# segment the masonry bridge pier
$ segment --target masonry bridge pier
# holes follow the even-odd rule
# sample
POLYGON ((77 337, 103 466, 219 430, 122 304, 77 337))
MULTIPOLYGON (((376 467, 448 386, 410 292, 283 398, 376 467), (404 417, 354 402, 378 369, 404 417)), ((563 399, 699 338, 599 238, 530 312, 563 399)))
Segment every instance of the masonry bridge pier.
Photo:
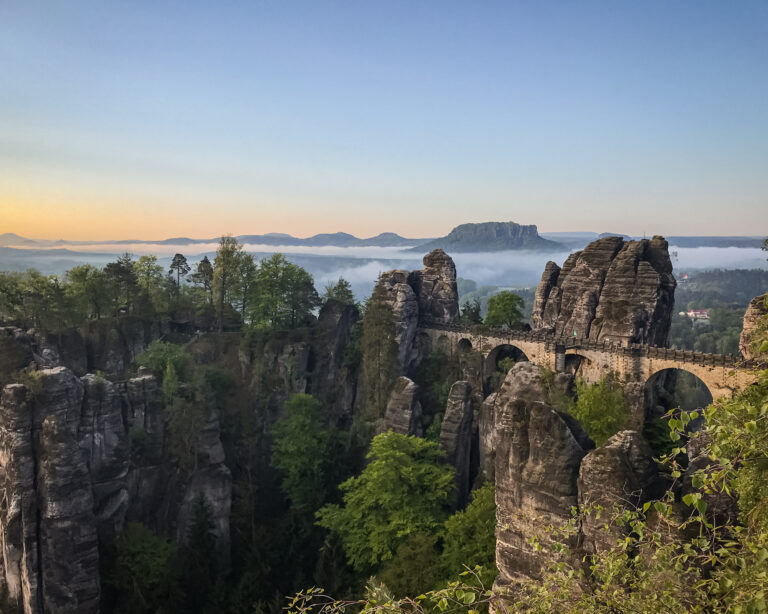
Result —
POLYGON ((757 382, 757 369, 766 365, 729 355, 710 354, 622 342, 597 341, 575 337, 560 337, 540 331, 521 331, 494 329, 486 331, 455 326, 433 326, 418 328, 417 334, 428 347, 456 355, 462 352, 476 352, 483 356, 483 370, 487 375, 495 371, 499 357, 512 355, 558 372, 578 373, 588 382, 593 383, 610 374, 615 375, 623 385, 634 418, 641 422, 643 418, 643 397, 646 385, 655 375, 669 369, 683 370, 692 374, 701 380, 715 400, 729 396, 757 382))

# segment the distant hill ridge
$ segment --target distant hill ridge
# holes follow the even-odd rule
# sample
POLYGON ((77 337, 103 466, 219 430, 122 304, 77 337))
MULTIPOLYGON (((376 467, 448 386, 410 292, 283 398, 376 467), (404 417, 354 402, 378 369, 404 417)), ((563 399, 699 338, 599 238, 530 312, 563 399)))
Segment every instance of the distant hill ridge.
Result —
POLYGON ((447 235, 413 248, 408 251, 429 251, 440 248, 450 253, 502 251, 509 250, 561 250, 565 247, 560 243, 543 238, 538 234, 537 225, 521 225, 514 222, 487 222, 485 223, 470 223, 457 226, 447 235))

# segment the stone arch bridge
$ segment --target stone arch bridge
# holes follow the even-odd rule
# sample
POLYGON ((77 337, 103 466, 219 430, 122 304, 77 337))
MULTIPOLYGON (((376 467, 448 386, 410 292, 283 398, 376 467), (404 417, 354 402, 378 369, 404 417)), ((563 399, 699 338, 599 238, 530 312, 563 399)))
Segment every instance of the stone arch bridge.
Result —
POLYGON ((712 354, 635 344, 623 344, 579 338, 565 338, 538 331, 516 331, 493 329, 486 331, 453 326, 433 326, 418 329, 417 336, 431 348, 440 348, 452 354, 471 350, 482 354, 488 372, 495 371, 498 353, 511 348, 523 353, 532 363, 559 372, 577 371, 589 382, 595 382, 613 372, 621 381, 632 405, 642 405, 642 397, 645 384, 656 374, 667 369, 679 369, 692 373, 704 383, 715 400, 744 389, 758 380, 757 368, 767 366, 733 356, 712 354))

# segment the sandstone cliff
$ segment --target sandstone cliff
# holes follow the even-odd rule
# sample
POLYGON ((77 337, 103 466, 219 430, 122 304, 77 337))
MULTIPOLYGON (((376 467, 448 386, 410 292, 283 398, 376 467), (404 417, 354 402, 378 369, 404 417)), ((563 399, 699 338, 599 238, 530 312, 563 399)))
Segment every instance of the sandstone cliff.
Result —
POLYGON ((436 249, 423 257, 424 268, 416 271, 394 270, 382 273, 377 284, 377 289, 383 289, 395 317, 395 338, 398 345, 398 359, 402 370, 405 374, 412 369, 422 356, 423 350, 419 345, 416 333, 418 327, 434 325, 451 325, 457 321, 459 314, 458 293, 456 279, 456 269, 453 261, 442 249, 436 249))
POLYGON ((184 539, 189 525, 188 504, 197 493, 203 493, 212 508, 220 566, 228 566, 231 482, 222 451, 217 419, 212 415, 204 432, 196 469, 186 477, 162 456, 163 420, 158 386, 151 375, 132 379, 122 388, 91 374, 78 379, 67 367, 59 366, 30 373, 26 384, 8 384, 0 397, 0 494, 9 504, 0 511, 0 529, 3 546, 0 558, 0 584, 6 589, 10 605, 21 612, 98 612, 100 594, 99 563, 99 539, 112 540, 128 520, 141 521, 163 534, 184 539), (140 459, 131 447, 129 434, 134 428, 145 429, 156 449, 144 449, 140 459))
POLYGON ((768 292, 751 300, 746 311, 743 321, 743 329, 740 337, 739 348, 742 355, 745 359, 749 359, 756 358, 759 353, 753 346, 753 342, 755 338, 755 334, 762 319, 768 316, 768 292))
POLYGON ((666 240, 661 237, 626 242, 620 237, 609 236, 590 243, 586 248, 569 256, 561 269, 553 262, 548 263, 537 290, 531 318, 534 329, 548 331, 564 337, 576 336, 599 341, 605 340, 622 343, 639 343, 663 346, 667 343, 676 286, 666 240))
POLYGON ((666 484, 658 476, 652 453, 641 434, 635 431, 621 431, 597 449, 575 419, 552 408, 542 369, 530 363, 518 363, 509 372, 499 392, 488 400, 482 412, 486 421, 493 415, 494 429, 491 440, 495 453, 497 524, 496 564, 500 572, 496 584, 498 588, 513 585, 518 578, 539 578, 542 567, 558 558, 552 546, 565 540, 575 552, 570 563, 578 567, 582 554, 598 551, 617 530, 612 526, 606 527, 610 512, 600 518, 589 514, 565 536, 557 533, 567 527, 574 508, 587 512, 596 504, 612 510, 614 504, 635 507, 660 494, 666 484))

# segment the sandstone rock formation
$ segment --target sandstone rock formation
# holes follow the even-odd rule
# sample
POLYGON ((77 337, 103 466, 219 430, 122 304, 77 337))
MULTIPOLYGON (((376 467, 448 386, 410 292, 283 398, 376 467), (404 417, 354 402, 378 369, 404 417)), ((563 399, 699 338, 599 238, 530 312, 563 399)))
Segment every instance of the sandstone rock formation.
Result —
POLYGON ((671 319, 676 282, 673 277, 667 242, 661 237, 626 242, 620 237, 609 236, 590 243, 584 250, 571 254, 561 269, 553 262, 548 263, 536 292, 532 315, 533 328, 566 337, 576 336, 593 340, 666 346, 671 319))
POLYGON ((454 323, 459 315, 458 293, 456 279, 456 270, 453 260, 441 249, 435 249, 424 256, 423 261, 425 268, 412 272, 408 278, 408 284, 414 289, 418 302, 419 324, 423 326, 434 325, 448 325, 454 323))
POLYGON ((497 586, 509 585, 519 576, 537 577, 549 554, 546 547, 540 552, 528 540, 539 535, 546 542, 542 529, 549 525, 562 527, 571 516, 571 508, 578 504, 577 478, 581 461, 593 444, 575 420, 554 410, 549 404, 548 391, 540 368, 527 361, 515 365, 509 372, 495 400, 494 407, 496 438, 496 465, 497 540, 496 561, 499 572, 497 586))
MULTIPOLYGON (((154 376, 145 374, 119 385, 90 373, 79 379, 64 365, 36 371, 32 360, 22 383, 7 383, 0 397, 0 499, 7 503, 0 508, 0 589, 6 594, 11 612, 98 612, 100 595, 99 542, 107 543, 119 534, 126 521, 142 521, 158 533, 183 539, 188 532, 190 501, 201 492, 211 506, 219 564, 225 571, 229 563, 230 472, 225 464, 217 416, 212 412, 201 435, 196 468, 183 475, 164 454, 164 420, 160 390, 154 376), (131 442, 133 433, 142 433, 142 446, 131 442)), ((31 343, 30 337, 18 337, 31 343)))
POLYGON ((587 552, 593 553, 614 543, 620 529, 611 522, 614 506, 634 509, 644 502, 662 495, 660 482, 652 450, 638 431, 626 430, 616 434, 600 447, 588 453, 582 460, 578 477, 579 507, 585 514, 581 522, 582 546, 587 552), (590 511, 595 506, 601 506, 603 511, 600 517, 590 511))
POLYGON ((457 381, 452 386, 449 393, 440 433, 439 442, 440 448, 446 452, 446 460, 455 467, 456 503, 458 508, 462 508, 466 505, 470 484, 470 469, 473 428, 472 390, 468 381, 457 381))
POLYGON ((751 300, 746 311, 743 321, 743 329, 740 337, 739 348, 742 355, 745 359, 757 358, 758 353, 753 346, 753 342, 756 331, 762 319, 768 316, 768 292, 751 300))
POLYGON ((495 415, 495 406, 497 395, 494 391, 483 402, 479 410, 477 424, 478 436, 477 440, 478 444, 478 469, 479 479, 483 481, 494 481, 495 475, 495 465, 496 433, 494 421, 495 415))
POLYGON ((398 360, 403 369, 407 365, 419 320, 419 301, 414 290, 408 283, 409 272, 404 270, 392 270, 381 274, 377 285, 385 290, 387 297, 387 301, 392 309, 395 321, 395 340, 398 346, 398 360))
POLYGON ((418 400, 419 388, 412 380, 403 376, 396 381, 390 393, 384 417, 378 421, 377 432, 382 433, 391 430, 399 434, 421 436, 423 432, 421 419, 422 415, 422 409, 418 400))
POLYGON ((383 290, 392 309, 395 321, 395 338, 398 345, 398 359, 403 373, 408 373, 424 354, 424 348, 419 346, 416 331, 419 326, 448 325, 455 323, 459 315, 458 293, 456 281, 456 270, 452 259, 439 248, 423 257, 424 268, 416 271, 394 270, 382 273, 377 284, 377 290, 383 290))

